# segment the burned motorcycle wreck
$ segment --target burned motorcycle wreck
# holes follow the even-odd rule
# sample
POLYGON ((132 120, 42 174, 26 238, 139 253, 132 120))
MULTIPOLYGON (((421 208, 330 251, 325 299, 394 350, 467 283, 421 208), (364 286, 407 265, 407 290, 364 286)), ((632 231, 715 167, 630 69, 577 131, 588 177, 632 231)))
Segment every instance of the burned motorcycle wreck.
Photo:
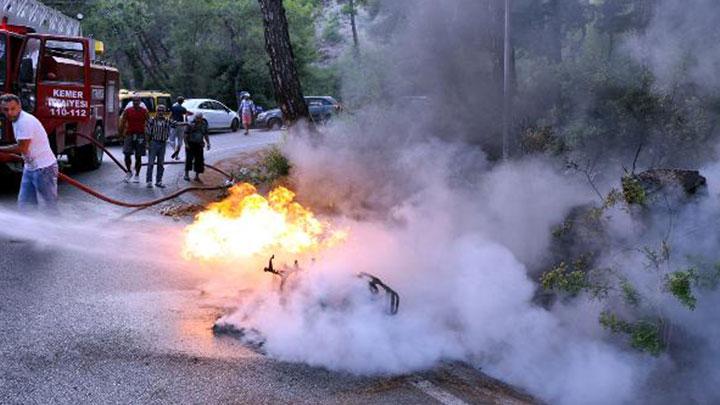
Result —
POLYGON ((220 317, 213 326, 213 333, 217 335, 228 335, 238 339, 245 345, 262 353, 266 340, 261 330, 252 324, 251 320, 261 314, 264 306, 270 305, 286 308, 293 307, 296 311, 298 305, 290 302, 300 296, 303 301, 301 315, 312 319, 318 314, 343 314, 361 306, 373 308, 387 316, 395 316, 399 310, 400 298, 397 292, 376 276, 366 272, 356 274, 345 288, 329 288, 329 293, 319 294, 308 301, 308 285, 303 283, 308 283, 307 272, 296 259, 292 266, 275 264, 275 254, 269 258, 267 266, 263 267, 262 272, 267 273, 275 280, 272 290, 257 295, 244 306, 245 314, 220 317), (368 289, 360 289, 365 284, 368 289))

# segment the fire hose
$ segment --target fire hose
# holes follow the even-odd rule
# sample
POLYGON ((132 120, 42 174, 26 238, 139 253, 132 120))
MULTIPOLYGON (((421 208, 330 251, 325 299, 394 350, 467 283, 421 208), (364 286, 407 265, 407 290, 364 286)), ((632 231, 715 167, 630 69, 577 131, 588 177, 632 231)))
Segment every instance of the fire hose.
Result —
MULTIPOLYGON (((121 201, 105 195, 63 173, 59 173, 58 179, 63 181, 99 199, 108 203, 128 208, 146 208, 175 198, 188 192, 195 191, 215 191, 227 189, 234 185, 234 179, 232 175, 221 169, 209 164, 205 164, 206 167, 219 173, 228 178, 224 184, 215 186, 192 186, 183 188, 163 197, 147 201, 135 203, 121 201)), ((78 133, 75 135, 91 141, 97 147, 101 148, 113 161, 118 167, 126 173, 130 173, 130 169, 124 166, 104 145, 93 138, 83 134, 78 133)), ((15 154, 2 154, 7 160, 22 161, 22 157, 15 154)), ((180 164, 184 164, 184 161, 173 161, 164 163, 169 165, 180 164)), ((141 166, 148 166, 146 163, 141 166)))

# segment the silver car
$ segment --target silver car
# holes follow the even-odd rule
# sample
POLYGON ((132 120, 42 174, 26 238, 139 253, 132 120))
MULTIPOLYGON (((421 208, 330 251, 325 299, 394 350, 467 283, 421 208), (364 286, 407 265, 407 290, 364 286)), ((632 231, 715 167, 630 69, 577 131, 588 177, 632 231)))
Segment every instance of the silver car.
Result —
POLYGON ((186 99, 183 105, 188 111, 194 114, 201 112, 203 115, 209 130, 217 131, 218 130, 226 130, 237 131, 240 126, 240 120, 236 112, 232 110, 217 100, 193 98, 194 99, 186 99))

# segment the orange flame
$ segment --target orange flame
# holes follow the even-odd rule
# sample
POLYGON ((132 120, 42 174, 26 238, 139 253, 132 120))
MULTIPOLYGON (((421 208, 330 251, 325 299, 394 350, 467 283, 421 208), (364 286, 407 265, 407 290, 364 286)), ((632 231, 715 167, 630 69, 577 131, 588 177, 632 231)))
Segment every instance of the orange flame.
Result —
POLYGON ((340 231, 328 231, 329 226, 317 219, 311 211, 294 201, 295 193, 283 187, 278 187, 271 191, 267 198, 258 194, 255 187, 246 183, 233 186, 229 191, 230 195, 224 200, 210 205, 207 209, 196 216, 194 223, 186 227, 183 251, 183 257, 187 259, 218 260, 249 257, 258 254, 278 253, 283 252, 294 254, 318 250, 344 239, 344 233, 340 231))

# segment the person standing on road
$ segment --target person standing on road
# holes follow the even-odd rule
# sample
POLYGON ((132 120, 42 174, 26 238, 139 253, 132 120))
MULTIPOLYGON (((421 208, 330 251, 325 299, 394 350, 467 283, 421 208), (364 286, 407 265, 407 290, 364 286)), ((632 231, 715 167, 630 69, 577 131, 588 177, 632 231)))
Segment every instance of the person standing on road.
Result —
MULTIPOLYGON (((183 143, 185 127, 183 126, 176 126, 178 127, 171 128, 169 140, 170 144, 173 149, 173 153, 171 157, 176 160, 179 160, 179 155, 180 149, 183 143)), ((183 106, 184 100, 182 96, 176 98, 176 103, 171 106, 171 120, 181 123, 186 122, 186 116, 193 115, 193 113, 189 111, 183 106)))
POLYGON ((194 119, 187 129, 185 140, 186 156, 184 180, 190 181, 189 174, 191 170, 195 171, 195 175, 194 180, 198 182, 202 183, 199 175, 204 172, 204 154, 203 147, 207 146, 208 152, 211 148, 208 133, 208 129, 202 113, 198 112, 194 117, 194 119))
POLYGON ((141 99, 135 95, 132 100, 132 106, 123 111, 120 121, 120 131, 123 137, 123 152, 125 159, 125 164, 128 171, 124 181, 128 182, 132 179, 132 183, 139 183, 139 176, 142 164, 142 158, 145 154, 145 133, 146 127, 149 117, 148 111, 140 106, 141 99), (132 175, 132 156, 135 155, 135 176, 132 175))
POLYGON ((158 105, 155 118, 150 118, 147 123, 146 134, 148 138, 148 159, 146 179, 146 184, 148 188, 152 188, 152 181, 154 165, 157 163, 157 172, 155 186, 161 188, 166 188, 162 181, 164 170, 164 162, 167 142, 172 131, 182 128, 185 124, 166 117, 166 109, 165 105, 158 105))
POLYGON ((0 99, 0 105, 5 116, 11 121, 17 144, 0 147, 0 152, 16 154, 22 154, 24 161, 24 165, 20 189, 18 197, 18 207, 27 208, 41 204, 52 210, 56 210, 58 197, 57 189, 58 169, 57 158, 50 146, 48 136, 43 126, 38 119, 31 114, 23 111, 19 97, 13 94, 5 94, 0 99))
POLYGON ((255 106, 253 102, 250 98, 250 94, 246 92, 242 92, 242 98, 240 104, 238 113, 241 117, 243 125, 245 130, 244 134, 247 135, 249 134, 249 129, 252 124, 254 116, 255 110, 255 106))

